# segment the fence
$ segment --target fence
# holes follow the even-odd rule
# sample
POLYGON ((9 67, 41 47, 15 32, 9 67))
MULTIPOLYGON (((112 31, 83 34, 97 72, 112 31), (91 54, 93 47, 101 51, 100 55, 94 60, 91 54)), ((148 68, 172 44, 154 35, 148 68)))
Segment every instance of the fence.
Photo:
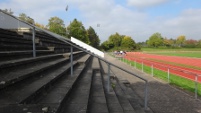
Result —
POLYGON ((123 57, 116 57, 118 58, 124 62, 135 68, 147 73, 154 77, 155 76, 156 76, 162 79, 167 81, 169 83, 181 86, 181 84, 186 86, 187 88, 185 89, 192 90, 190 91, 194 90, 195 94, 195 97, 197 100, 198 94, 201 94, 201 88, 198 93, 198 87, 201 87, 201 75, 198 73, 193 72, 189 71, 179 68, 174 67, 169 65, 170 66, 154 63, 156 62, 149 61, 145 59, 141 58, 128 58, 125 56, 121 56, 123 57), (190 81, 192 82, 183 82, 183 81, 190 81), (179 82, 181 83, 177 83, 176 81, 181 81, 179 82), (182 79, 180 80, 174 80, 176 79, 182 79), (192 88, 193 86, 193 89, 192 88))

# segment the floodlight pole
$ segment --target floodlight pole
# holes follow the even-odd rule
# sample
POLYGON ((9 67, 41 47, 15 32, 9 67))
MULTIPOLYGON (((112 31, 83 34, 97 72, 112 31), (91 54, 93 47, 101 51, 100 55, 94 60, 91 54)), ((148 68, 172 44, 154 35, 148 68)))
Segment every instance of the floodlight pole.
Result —
MULTIPOLYGON (((73 47, 72 45, 70 49, 71 53, 70 59, 71 65, 71 78, 73 75, 73 47)), ((68 5, 67 5, 65 10, 68 11, 68 5)), ((66 26, 66 35, 67 33, 67 24, 66 26)))
MULTIPOLYGON (((68 11, 68 5, 67 5, 65 10, 66 10, 66 13, 68 11)), ((67 33, 67 24, 66 24, 66 34, 69 34, 67 33)), ((67 22, 66 22, 67 23, 67 22)))

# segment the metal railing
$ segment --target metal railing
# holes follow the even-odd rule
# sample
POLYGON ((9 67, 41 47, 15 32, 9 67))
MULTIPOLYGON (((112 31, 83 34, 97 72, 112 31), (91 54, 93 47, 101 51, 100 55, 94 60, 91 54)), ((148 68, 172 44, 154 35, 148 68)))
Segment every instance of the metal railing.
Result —
POLYGON ((85 52, 95 57, 104 62, 108 65, 108 91, 110 91, 110 66, 113 66, 127 73, 137 77, 145 82, 145 92, 144 105, 145 109, 147 109, 148 97, 148 80, 137 75, 116 65, 110 62, 99 56, 92 53, 85 49, 80 47, 81 46, 76 45, 70 41, 70 40, 59 35, 51 32, 47 30, 42 29, 33 25, 23 21, 12 15, 6 13, 1 10, 0 11, 0 28, 11 29, 17 29, 21 27, 30 28, 32 29, 32 33, 33 49, 33 57, 36 57, 35 40, 35 31, 37 30, 48 34, 61 41, 65 42, 66 44, 71 46, 71 76, 73 76, 73 48, 76 48, 85 52), (9 24, 9 23, 13 23, 14 24, 9 24), (13 22, 10 22, 11 21, 13 22))
POLYGON ((201 83, 201 81, 198 80, 198 77, 201 77, 201 74, 197 73, 182 69, 173 67, 171 66, 167 66, 160 64, 158 64, 154 62, 147 60, 146 60, 142 58, 133 58, 129 59, 122 57, 123 59, 121 60, 125 61, 125 59, 130 60, 134 62, 134 67, 137 68, 136 65, 137 61, 140 65, 141 63, 141 71, 144 72, 144 65, 150 66, 151 70, 151 75, 154 76, 154 65, 156 70, 157 69, 162 70, 167 72, 167 80, 169 84, 170 82, 170 70, 176 71, 172 74, 177 74, 177 75, 190 80, 193 81, 194 81, 195 87, 194 85, 195 91, 194 90, 195 95, 195 99, 198 99, 198 83, 201 83), (189 78, 183 76, 185 75, 180 75, 177 73, 176 72, 187 74, 190 76, 193 76, 193 78, 189 78), (160 69, 159 67, 166 69, 167 70, 160 69))

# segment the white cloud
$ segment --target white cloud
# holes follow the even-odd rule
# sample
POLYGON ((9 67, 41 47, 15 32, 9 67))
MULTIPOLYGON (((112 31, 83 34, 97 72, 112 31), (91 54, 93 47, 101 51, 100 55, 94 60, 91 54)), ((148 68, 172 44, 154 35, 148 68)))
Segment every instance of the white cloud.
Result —
MULTIPOLYGON (((168 38, 175 38, 180 35, 184 35, 188 38, 201 39, 200 35, 201 23, 201 9, 187 9, 183 11, 175 17, 171 17, 165 18, 168 16, 161 15, 154 20, 149 17, 149 14, 145 12, 141 12, 137 10, 130 9, 126 7, 119 4, 116 4, 114 0, 67 0, 69 1, 63 0, 58 1, 56 0, 34 0, 30 1, 26 0, 12 0, 6 3, 1 3, 0 1, 0 6, 2 9, 7 8, 7 9, 11 8, 14 12, 21 13, 23 12, 29 16, 34 18, 37 22, 42 23, 46 25, 48 23, 48 19, 53 16, 60 16, 65 19, 67 14, 68 18, 75 18, 79 17, 78 20, 82 22, 87 30, 88 26, 92 26, 98 34, 100 36, 101 42, 107 40, 110 35, 117 32, 123 35, 127 35, 132 37, 136 42, 142 41, 146 41, 153 33, 158 32, 164 36, 168 38), (65 13, 65 8, 68 3, 69 7, 68 14, 65 13), (79 15, 73 15, 77 12, 72 12, 75 10, 79 11, 79 15), (100 24, 100 27, 97 27, 97 24, 100 24), (61 13, 61 15, 58 14, 61 13)), ((160 4, 166 2, 166 0, 144 0, 147 5, 140 5, 143 6, 151 6, 160 4)), ((133 0, 132 4, 136 1, 133 0)))
POLYGON ((52 15, 53 12, 57 11, 64 10, 65 6, 66 5, 65 0, 60 0, 59 2, 56 0, 11 0, 4 3, 0 3, 1 10, 2 9, 9 9, 11 8, 14 13, 15 16, 19 16, 20 13, 24 13, 29 16, 33 18, 34 18, 35 21, 47 24, 48 20, 52 15))
POLYGON ((167 31, 171 34, 172 31, 172 36, 174 33, 174 37, 176 34, 177 36, 180 35, 186 35, 186 37, 190 39, 190 38, 197 39, 201 39, 200 33, 201 25, 200 27, 201 23, 201 15, 198 14, 201 14, 201 9, 186 9, 188 10, 184 10, 179 16, 169 20, 166 20, 164 23, 164 27, 166 30, 167 31))
POLYGON ((138 8, 142 8, 149 7, 161 4, 166 2, 169 0, 127 0, 129 6, 134 6, 138 8))

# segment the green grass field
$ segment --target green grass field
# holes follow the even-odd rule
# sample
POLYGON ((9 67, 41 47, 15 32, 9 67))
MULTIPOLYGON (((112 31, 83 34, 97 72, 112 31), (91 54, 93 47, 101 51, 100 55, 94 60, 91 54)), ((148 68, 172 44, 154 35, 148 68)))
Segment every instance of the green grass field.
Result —
POLYGON ((192 48, 194 49, 190 48, 176 49, 170 49, 154 48, 142 48, 142 51, 146 53, 153 54, 163 55, 170 56, 175 56, 186 57, 201 58, 201 48, 192 48))
POLYGON ((140 49, 144 52, 148 52, 161 51, 200 51, 201 53, 201 48, 173 48, 175 49, 167 48, 142 48, 140 49))
MULTIPOLYGON (((169 74, 169 83, 173 85, 175 85, 181 88, 182 89, 192 92, 195 92, 195 82, 191 80, 172 74, 169 74)), ((168 82, 168 73, 164 71, 157 69, 154 68, 153 71, 153 76, 161 79, 167 82, 168 82)), ((140 63, 136 63, 138 62, 131 61, 124 59, 125 60, 119 59, 122 61, 140 70, 142 70, 142 64, 140 63)), ((144 65, 143 66, 143 72, 150 74, 150 76, 152 75, 152 71, 151 67, 144 65)), ((199 82, 198 85, 198 95, 201 96, 201 88, 200 90, 201 85, 199 82)))
POLYGON ((194 66, 183 64, 172 62, 165 61, 163 60, 153 59, 149 59, 147 60, 158 62, 172 65, 176 66, 180 66, 181 67, 194 69, 201 70, 201 67, 194 66))
POLYGON ((197 58, 201 58, 201 52, 195 51, 187 51, 183 52, 173 51, 169 51, 165 52, 152 52, 150 53, 149 51, 149 54, 165 55, 168 56, 174 56, 187 57, 197 58))

